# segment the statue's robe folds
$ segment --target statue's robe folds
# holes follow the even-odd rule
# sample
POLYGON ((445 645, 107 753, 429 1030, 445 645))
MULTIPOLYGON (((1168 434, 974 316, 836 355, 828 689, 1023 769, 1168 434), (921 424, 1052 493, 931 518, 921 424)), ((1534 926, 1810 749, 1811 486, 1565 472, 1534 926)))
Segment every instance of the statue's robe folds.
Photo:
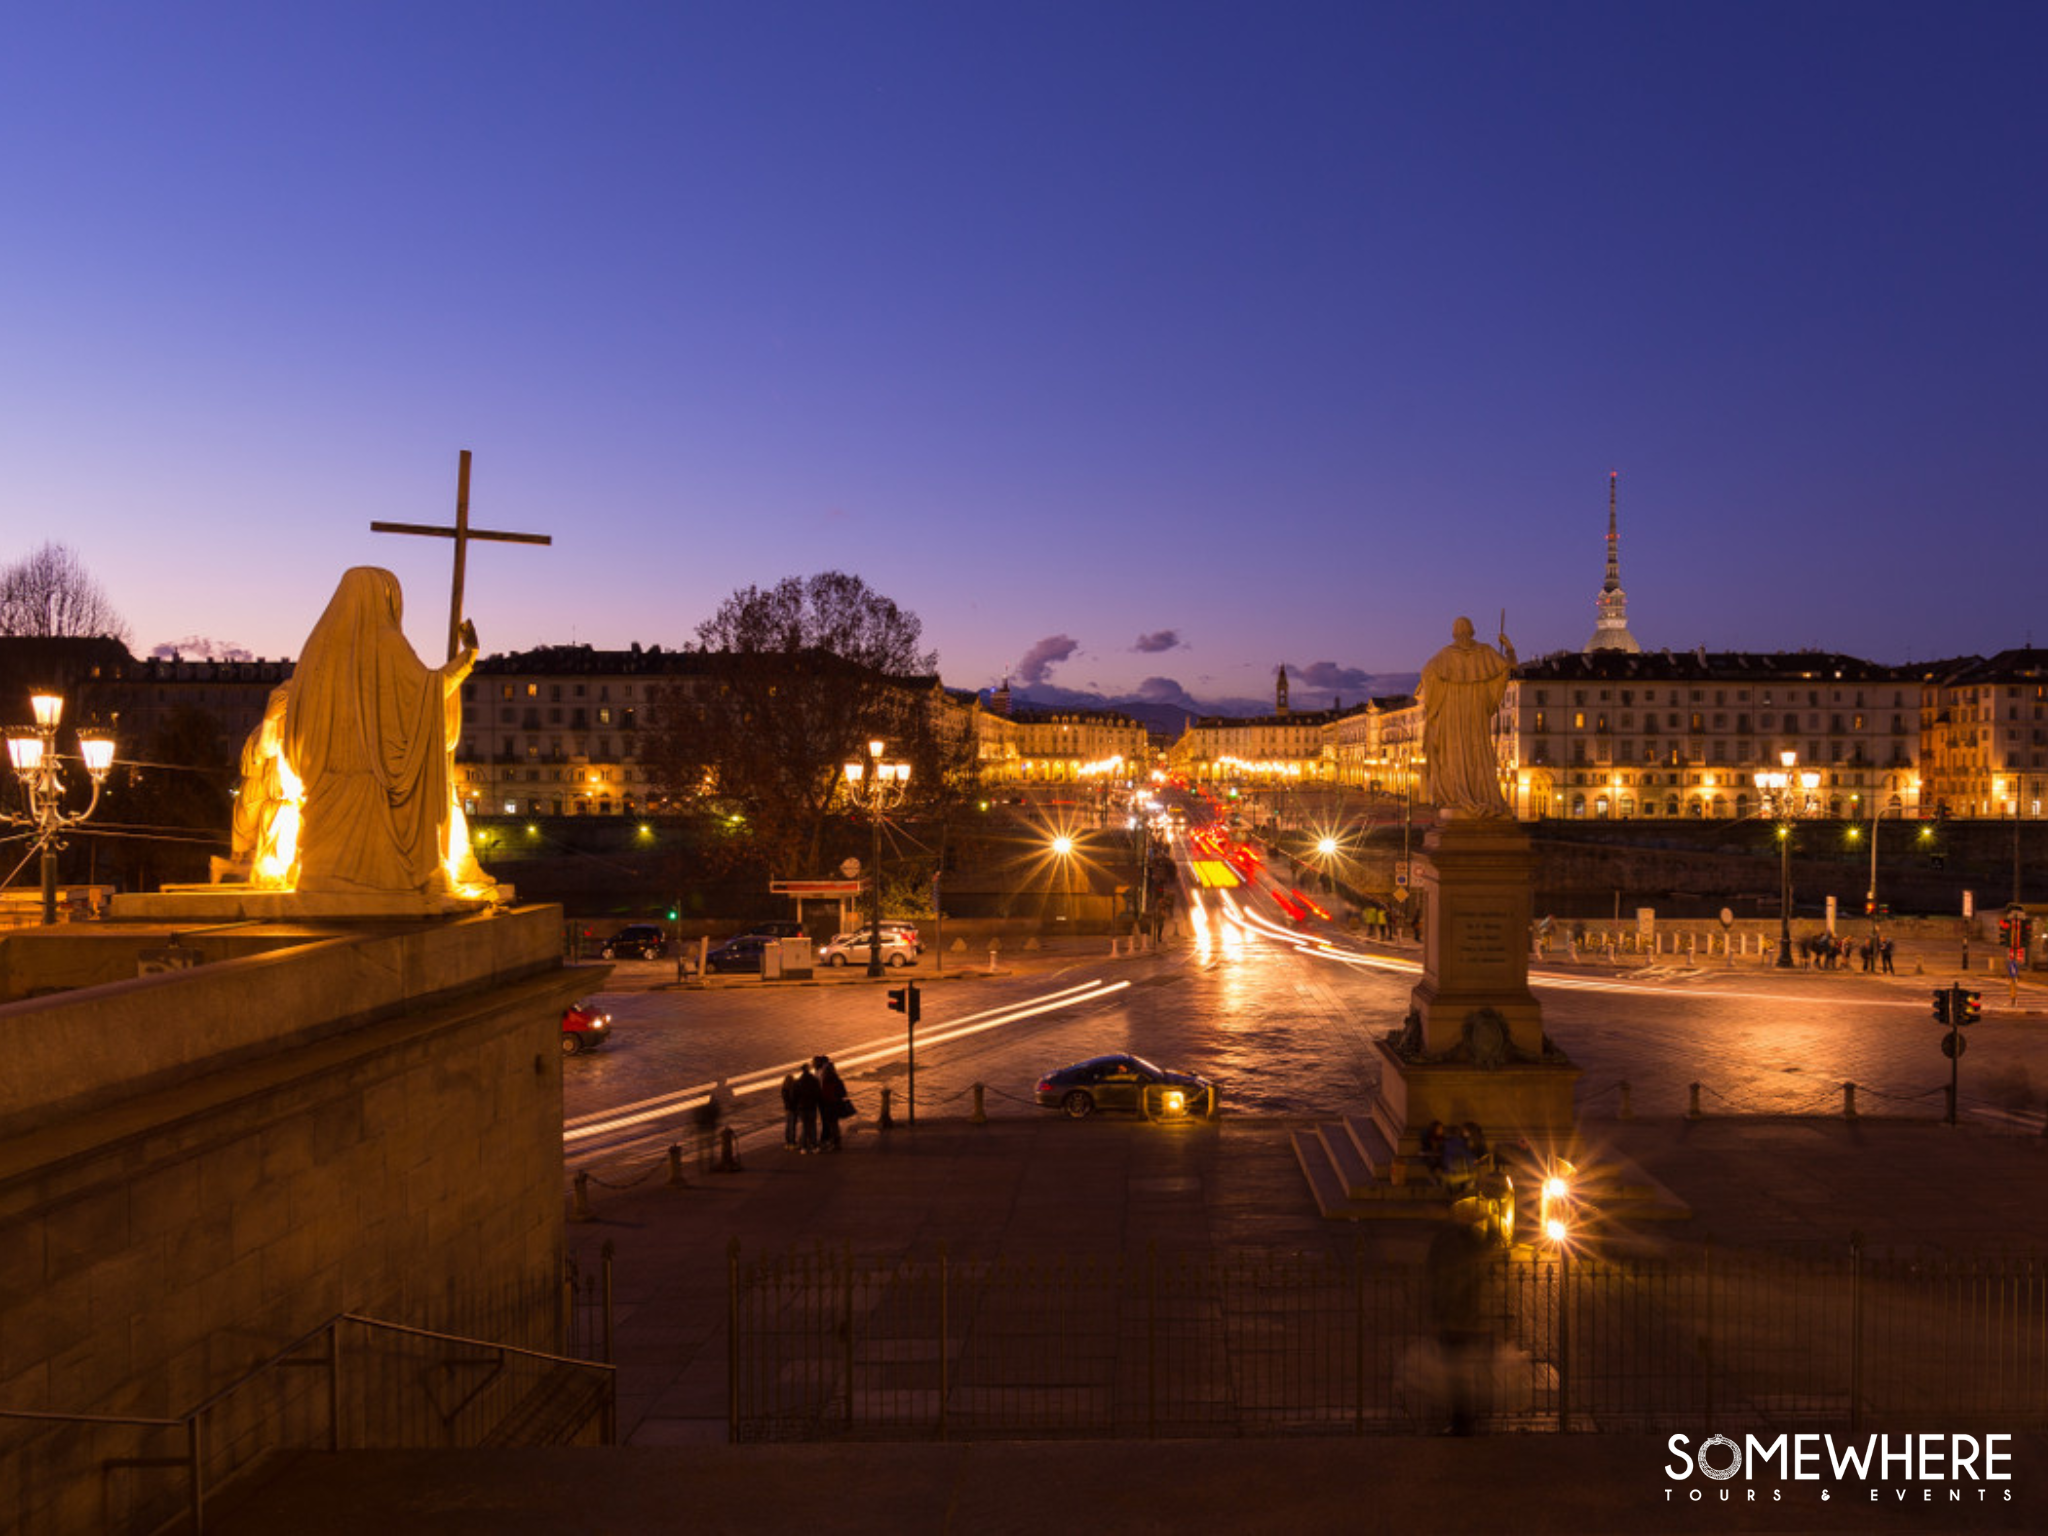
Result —
POLYGON ((1440 650, 1423 668, 1419 691, 1424 713, 1424 747, 1427 793, 1434 805, 1457 816, 1484 819, 1508 818, 1512 813, 1501 791, 1499 766, 1492 728, 1512 666, 1498 650, 1465 636, 1440 650))
POLYGON ((257 855, 252 884, 310 892, 401 892, 474 894, 495 888, 475 863, 452 791, 452 747, 460 731, 460 684, 475 660, 472 650, 436 669, 421 663, 402 632, 400 584, 389 571, 365 567, 348 570, 306 643, 292 677, 277 693, 244 753, 243 807, 237 810, 236 853, 257 855))

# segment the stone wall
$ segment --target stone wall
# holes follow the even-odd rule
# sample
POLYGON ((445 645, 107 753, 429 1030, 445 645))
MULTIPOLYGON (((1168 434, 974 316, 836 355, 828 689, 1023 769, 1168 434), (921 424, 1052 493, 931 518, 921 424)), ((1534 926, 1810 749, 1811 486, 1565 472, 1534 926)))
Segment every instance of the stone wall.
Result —
MULTIPOLYGON (((0 1334, 0 1408, 58 1413, 177 1418, 341 1311, 548 1350, 557 1345, 562 1246, 560 1007, 590 982, 561 969, 558 912, 540 907, 496 916, 349 933, 340 929, 215 935, 209 962, 188 971, 104 984, 0 1007, 0 1334)), ((184 1477, 175 1467, 101 1472, 106 1458, 183 1456, 182 1431, 53 1428, 0 1419, 0 1527, 28 1531, 138 1528, 179 1507, 184 1477)), ((239 1391, 206 1418, 205 1463, 216 1481, 280 1433, 325 1434, 326 1372, 285 1369, 239 1391)), ((7 939, 6 975, 29 990, 39 967, 67 974, 83 963, 68 941, 36 957, 34 934, 7 939)), ((108 966, 124 924, 91 935, 108 966)), ((165 944, 166 933, 138 929, 124 936, 137 949, 165 944)))

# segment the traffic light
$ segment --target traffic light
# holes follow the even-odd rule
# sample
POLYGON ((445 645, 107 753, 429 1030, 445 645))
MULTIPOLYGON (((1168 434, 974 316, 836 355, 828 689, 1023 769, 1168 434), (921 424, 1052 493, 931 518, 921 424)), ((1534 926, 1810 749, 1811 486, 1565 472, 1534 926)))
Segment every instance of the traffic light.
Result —
POLYGON ((1964 1025, 1982 1020, 1981 993, 1958 988, 1955 1022, 1964 1025))
POLYGON ((921 1014, 919 988, 913 983, 902 988, 890 989, 887 994, 889 1010, 906 1014, 908 1022, 913 1026, 919 1021, 921 1014))
POLYGON ((1933 1017, 1939 1022, 1946 1025, 1951 1023, 1951 989, 1943 988, 1933 991, 1933 1017))

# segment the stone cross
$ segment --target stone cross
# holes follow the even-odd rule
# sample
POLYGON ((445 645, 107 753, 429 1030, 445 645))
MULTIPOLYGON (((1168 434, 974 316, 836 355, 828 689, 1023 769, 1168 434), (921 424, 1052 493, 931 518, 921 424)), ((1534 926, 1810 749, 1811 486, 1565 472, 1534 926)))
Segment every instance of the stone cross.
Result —
POLYGON ((455 544, 448 646, 448 656, 452 661, 460 652, 467 541, 478 540, 551 545, 551 536, 475 529, 469 526, 468 511, 471 452, 466 449, 460 451, 456 521, 453 527, 372 521, 371 531, 452 538, 455 544))

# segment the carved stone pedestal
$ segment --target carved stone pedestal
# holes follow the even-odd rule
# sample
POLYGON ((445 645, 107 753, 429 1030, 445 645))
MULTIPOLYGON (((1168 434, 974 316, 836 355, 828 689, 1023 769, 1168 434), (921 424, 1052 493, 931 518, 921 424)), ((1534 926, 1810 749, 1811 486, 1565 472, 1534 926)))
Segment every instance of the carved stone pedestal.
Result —
POLYGON ((1528 986, 1533 859, 1526 830, 1512 821, 1454 820, 1429 834, 1423 845, 1415 882, 1424 905, 1424 975, 1412 992, 1410 1018, 1396 1037, 1380 1043, 1381 1085, 1372 1116, 1391 1145, 1412 1154, 1430 1121, 1476 1121, 1489 1137, 1521 1135, 1546 1141, 1569 1137, 1574 1125, 1572 1094, 1580 1070, 1544 1040, 1540 1006, 1528 986))

